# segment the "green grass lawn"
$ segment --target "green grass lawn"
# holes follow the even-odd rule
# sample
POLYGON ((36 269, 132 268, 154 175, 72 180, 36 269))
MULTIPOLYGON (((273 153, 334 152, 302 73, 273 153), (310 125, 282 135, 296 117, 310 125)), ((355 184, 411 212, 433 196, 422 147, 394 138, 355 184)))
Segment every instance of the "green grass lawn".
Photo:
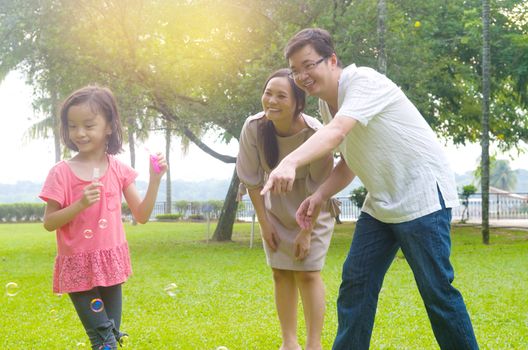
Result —
MULTIPOLYGON (((122 329, 130 334, 129 349, 216 349, 223 345, 230 350, 261 349, 279 349, 280 333, 274 306, 272 278, 258 238, 253 249, 249 249, 250 224, 236 224, 232 243, 205 242, 207 227, 205 223, 150 223, 143 226, 125 225, 131 250, 134 274, 124 286, 124 308, 122 329), (171 283, 177 284, 175 295, 170 297, 164 289, 171 283)), ((10 297, 3 291, 0 295, 0 303, 3 315, 0 319, 0 349, 89 349, 88 341, 68 296, 56 296, 51 291, 53 263, 56 249, 54 234, 46 232, 40 224, 0 224, 0 287, 14 281, 19 285, 18 294, 10 297)), ((527 349, 528 340, 528 232, 493 229, 489 246, 482 245, 479 230, 471 227, 454 228, 452 260, 456 271, 455 285, 464 295, 481 349, 527 349)), ((406 261, 399 253, 386 277, 380 298, 372 340, 372 349, 438 349, 412 275, 406 261)), ((323 273, 326 289, 327 310, 323 335, 324 349, 330 349, 336 330, 335 302, 340 281, 341 267, 349 247, 353 225, 345 224, 337 226, 323 273)), ((304 344, 304 323, 299 310, 299 337, 304 344)))

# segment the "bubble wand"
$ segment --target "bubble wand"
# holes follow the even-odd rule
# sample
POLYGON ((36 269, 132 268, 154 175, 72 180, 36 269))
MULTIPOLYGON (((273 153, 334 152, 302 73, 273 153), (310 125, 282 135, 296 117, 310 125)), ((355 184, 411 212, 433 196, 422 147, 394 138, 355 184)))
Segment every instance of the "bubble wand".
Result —
POLYGON ((162 171, 161 170, 159 163, 158 158, 155 154, 153 154, 146 146, 145 149, 150 155, 150 161, 152 165, 154 172, 158 174, 162 171))
POLYGON ((100 178, 100 168, 96 167, 94 167, 93 170, 92 178, 92 182, 95 183, 99 182, 100 178))

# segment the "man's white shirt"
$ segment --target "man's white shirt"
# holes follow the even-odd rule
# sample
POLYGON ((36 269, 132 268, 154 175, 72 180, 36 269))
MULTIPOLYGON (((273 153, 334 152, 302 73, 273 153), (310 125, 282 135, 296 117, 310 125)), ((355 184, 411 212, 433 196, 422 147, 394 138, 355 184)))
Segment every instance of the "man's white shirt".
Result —
MULTIPOLYGON (((339 80, 338 95, 338 111, 335 116, 351 117, 358 121, 338 148, 350 168, 359 178, 367 189, 368 194, 362 209, 375 218, 385 223, 401 223, 421 217, 441 209, 438 193, 438 188, 444 199, 446 207, 454 207, 459 205, 454 175, 444 151, 435 134, 420 113, 399 88, 390 79, 370 68, 351 65, 343 69, 339 80)), ((328 105, 325 101, 319 99, 319 107, 324 123, 328 123, 332 118, 328 105)))

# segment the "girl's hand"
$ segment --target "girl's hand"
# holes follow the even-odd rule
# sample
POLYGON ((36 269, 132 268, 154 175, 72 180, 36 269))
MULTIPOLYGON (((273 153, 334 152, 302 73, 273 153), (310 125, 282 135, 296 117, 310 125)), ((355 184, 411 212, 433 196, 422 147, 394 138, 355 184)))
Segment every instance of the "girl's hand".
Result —
POLYGON ((102 184, 98 182, 94 182, 83 188, 83 195, 80 201, 81 204, 84 209, 89 207, 100 200, 100 198, 101 192, 100 187, 102 187, 102 184))
POLYGON ((267 222, 264 222, 260 224, 262 237, 270 249, 274 252, 276 251, 280 242, 280 239, 275 229, 271 223, 267 222))
POLYGON ((310 251, 311 239, 311 232, 312 232, 311 228, 308 230, 301 230, 297 235, 294 241, 294 255, 297 260, 301 260, 305 259, 308 255, 310 251))
POLYGON ((161 179, 161 178, 166 172, 168 168, 168 166, 165 157, 162 153, 159 152, 155 154, 151 154, 149 157, 150 171, 149 169, 150 177, 152 178, 156 178, 161 179))

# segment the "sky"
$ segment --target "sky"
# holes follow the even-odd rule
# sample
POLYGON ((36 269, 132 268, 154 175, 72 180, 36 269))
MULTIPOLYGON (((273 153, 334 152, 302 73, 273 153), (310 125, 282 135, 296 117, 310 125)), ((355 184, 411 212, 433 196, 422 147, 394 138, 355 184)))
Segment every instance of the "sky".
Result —
MULTIPOLYGON (((23 76, 19 72, 15 71, 10 73, 0 84, 0 183, 4 184, 22 181, 43 182, 49 170, 54 163, 54 148, 52 139, 40 140, 28 140, 24 133, 29 127, 40 119, 32 107, 32 88, 26 84, 23 76)), ((180 150, 179 139, 173 138, 171 152, 171 180, 203 181, 209 179, 229 179, 234 169, 234 164, 226 164, 212 157, 193 145, 185 155, 180 150)), ((456 173, 461 174, 476 168, 478 159, 480 155, 480 147, 477 143, 459 148, 447 143, 446 150, 453 169, 456 173)), ((148 181, 148 154, 145 147, 152 151, 165 152, 165 145, 163 136, 159 133, 149 138, 145 143, 137 146, 136 167, 139 173, 138 180, 148 181)), ((217 134, 206 134, 204 142, 219 153, 236 156, 238 149, 236 139, 228 144, 217 141, 217 134)), ((510 160, 511 169, 528 168, 528 153, 519 156, 514 152, 509 155, 499 154, 497 158, 510 160)), ((117 156, 129 165, 130 155, 126 152, 117 156)))

